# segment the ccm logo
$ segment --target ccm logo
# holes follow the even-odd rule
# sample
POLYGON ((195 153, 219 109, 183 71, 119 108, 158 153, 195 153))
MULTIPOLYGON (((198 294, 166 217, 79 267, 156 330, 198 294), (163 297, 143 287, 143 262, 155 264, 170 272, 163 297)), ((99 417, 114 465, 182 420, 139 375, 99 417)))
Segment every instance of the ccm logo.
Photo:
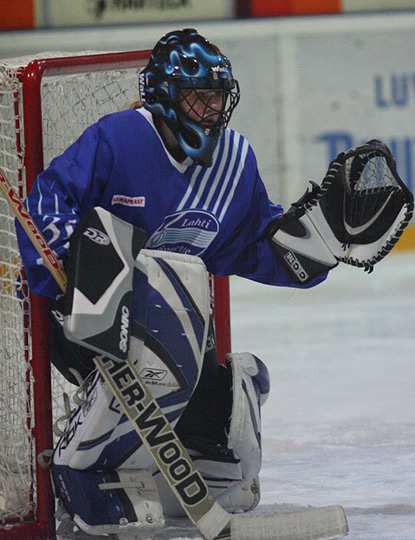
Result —
POLYGON ((309 276, 302 266, 301 264, 295 255, 292 251, 288 251, 284 256, 284 258, 294 272, 297 276, 300 281, 302 282, 306 281, 309 277, 309 276))
POLYGON ((120 337, 119 348, 123 353, 127 352, 128 342, 129 317, 129 309, 125 306, 123 306, 121 312, 121 326, 120 337))

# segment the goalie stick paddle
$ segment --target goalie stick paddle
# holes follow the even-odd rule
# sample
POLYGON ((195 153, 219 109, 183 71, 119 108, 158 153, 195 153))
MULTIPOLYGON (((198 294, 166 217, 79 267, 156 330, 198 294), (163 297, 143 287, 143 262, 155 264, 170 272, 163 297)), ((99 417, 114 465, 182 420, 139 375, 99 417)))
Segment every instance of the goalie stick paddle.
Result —
MULTIPOLYGON (((191 521, 206 540, 290 540, 328 540, 344 536, 349 530, 343 509, 339 506, 332 506, 325 508, 313 508, 289 514, 275 514, 239 517, 232 516, 218 504, 168 420, 130 360, 121 363, 102 356, 97 356, 94 360, 99 371, 148 450, 191 521)), ((0 188, 13 211, 63 292, 66 290, 66 275, 54 253, 39 230, 22 202, 17 196, 0 168, 0 188)))

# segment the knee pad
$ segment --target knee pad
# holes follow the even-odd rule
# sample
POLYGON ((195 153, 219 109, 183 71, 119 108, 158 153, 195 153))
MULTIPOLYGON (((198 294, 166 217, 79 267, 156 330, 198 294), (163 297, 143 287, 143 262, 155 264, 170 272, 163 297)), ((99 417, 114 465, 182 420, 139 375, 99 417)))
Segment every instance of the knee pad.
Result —
MULTIPOLYGON (((196 466, 220 504, 230 512, 245 511, 251 510, 259 503, 260 491, 258 475, 261 467, 261 425, 260 408, 265 402, 269 394, 270 386, 269 372, 263 362, 250 353, 233 353, 226 356, 227 367, 220 374, 221 381, 217 381, 218 395, 212 394, 209 401, 205 400, 205 411, 201 413, 201 403, 191 411, 200 415, 200 425, 198 430, 195 418, 187 425, 181 426, 180 435, 196 466), (218 418, 217 437, 206 440, 202 437, 207 411, 218 418), (220 414, 215 415, 215 407, 218 401, 222 406, 228 405, 222 394, 228 394, 230 399, 229 415, 226 421, 219 421, 220 414)), ((160 473, 155 477, 165 514, 171 516, 182 516, 183 511, 160 473)))

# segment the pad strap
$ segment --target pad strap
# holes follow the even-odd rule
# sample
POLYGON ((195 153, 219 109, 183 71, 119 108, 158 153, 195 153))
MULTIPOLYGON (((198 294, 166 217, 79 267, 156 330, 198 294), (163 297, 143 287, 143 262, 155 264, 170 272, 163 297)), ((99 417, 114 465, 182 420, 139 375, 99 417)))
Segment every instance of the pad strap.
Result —
POLYGON ((163 511, 155 483, 151 473, 147 470, 87 471, 71 469, 69 466, 53 466, 53 475, 55 482, 55 488, 60 501, 71 517, 73 521, 82 531, 93 536, 106 534, 111 535, 130 533, 132 539, 136 534, 143 538, 147 538, 164 525, 163 511))

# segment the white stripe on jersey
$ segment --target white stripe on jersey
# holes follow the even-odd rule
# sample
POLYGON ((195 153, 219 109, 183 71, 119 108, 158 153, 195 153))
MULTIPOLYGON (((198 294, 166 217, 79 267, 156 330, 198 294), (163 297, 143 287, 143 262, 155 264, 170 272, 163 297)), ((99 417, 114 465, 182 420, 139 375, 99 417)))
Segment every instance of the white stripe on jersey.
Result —
MULTIPOLYGON (((232 169, 234 160, 236 159, 236 150, 238 142, 240 135, 237 133, 233 134, 236 136, 231 138, 230 132, 226 132, 228 136, 225 141, 223 154, 216 178, 215 178, 206 201, 204 208, 207 210, 209 205, 220 182, 222 182, 222 188, 223 190, 229 180, 229 173, 232 169), (228 158, 230 152, 231 154, 231 158, 227 168, 226 168, 224 180, 223 177, 224 171, 228 158)), ((213 213, 215 213, 215 209, 213 209, 213 213)), ((220 193, 222 193, 222 189, 220 193)))
POLYGON ((231 202, 233 198, 234 194, 236 188, 243 170, 245 161, 249 146, 248 142, 244 139, 242 147, 241 158, 238 163, 237 170, 234 176, 233 183, 232 187, 230 191, 220 214, 218 219, 220 223, 222 221, 231 202))
POLYGON ((188 187, 185 194, 177 208, 178 212, 184 208, 202 208, 215 214, 222 205, 222 208, 219 219, 221 222, 231 202, 231 201, 243 170, 249 144, 239 133, 226 130, 215 152, 215 157, 213 167, 206 169, 200 166, 196 167, 190 179, 188 187), (215 194, 220 187, 220 191, 215 199, 215 194), (225 201, 223 200, 226 193, 228 194, 225 201), (190 201, 193 193, 193 199, 190 201))
POLYGON ((38 210, 37 212, 40 216, 42 213, 42 202, 43 196, 40 187, 40 183, 41 182, 37 181, 37 188, 39 193, 38 210))
MULTIPOLYGON (((220 162, 214 177, 214 183, 209 190, 209 194, 204 204, 203 209, 207 210, 210 200, 213 195, 215 186, 221 177, 226 163, 230 138, 229 132, 224 131, 223 140, 224 138, 223 145, 218 145, 218 147, 224 146, 223 147, 222 157, 220 158, 220 162)), ((210 178, 212 175, 212 169, 207 169, 200 183, 199 189, 197 194, 191 205, 193 208, 197 205, 202 197, 210 178)))
POLYGON ((198 175, 202 172, 202 168, 200 167, 196 167, 193 173, 189 182, 189 185, 184 196, 181 201, 177 208, 177 212, 178 211, 182 210, 185 205, 187 200, 191 194, 198 175))
POLYGON ((241 136, 236 132, 234 143, 232 147, 232 154, 230 162, 227 170, 226 177, 226 181, 222 183, 219 195, 216 200, 213 210, 213 212, 216 216, 216 213, 226 190, 228 186, 228 183, 232 181, 233 171, 237 157, 239 157, 239 147, 241 136))
MULTIPOLYGON (((208 168, 204 174, 201 178, 200 182, 200 186, 197 193, 194 198, 192 203, 189 203, 186 205, 187 201, 191 195, 194 191, 194 187, 197 182, 199 176, 203 173, 204 167, 196 166, 190 180, 189 185, 184 196, 182 200, 176 210, 182 210, 185 205, 190 208, 194 208, 198 206, 197 205, 203 192, 205 186, 212 172, 212 168, 208 168)), ((220 141, 220 143, 215 149, 213 155, 213 163, 215 163, 219 152, 222 145, 220 141)))

